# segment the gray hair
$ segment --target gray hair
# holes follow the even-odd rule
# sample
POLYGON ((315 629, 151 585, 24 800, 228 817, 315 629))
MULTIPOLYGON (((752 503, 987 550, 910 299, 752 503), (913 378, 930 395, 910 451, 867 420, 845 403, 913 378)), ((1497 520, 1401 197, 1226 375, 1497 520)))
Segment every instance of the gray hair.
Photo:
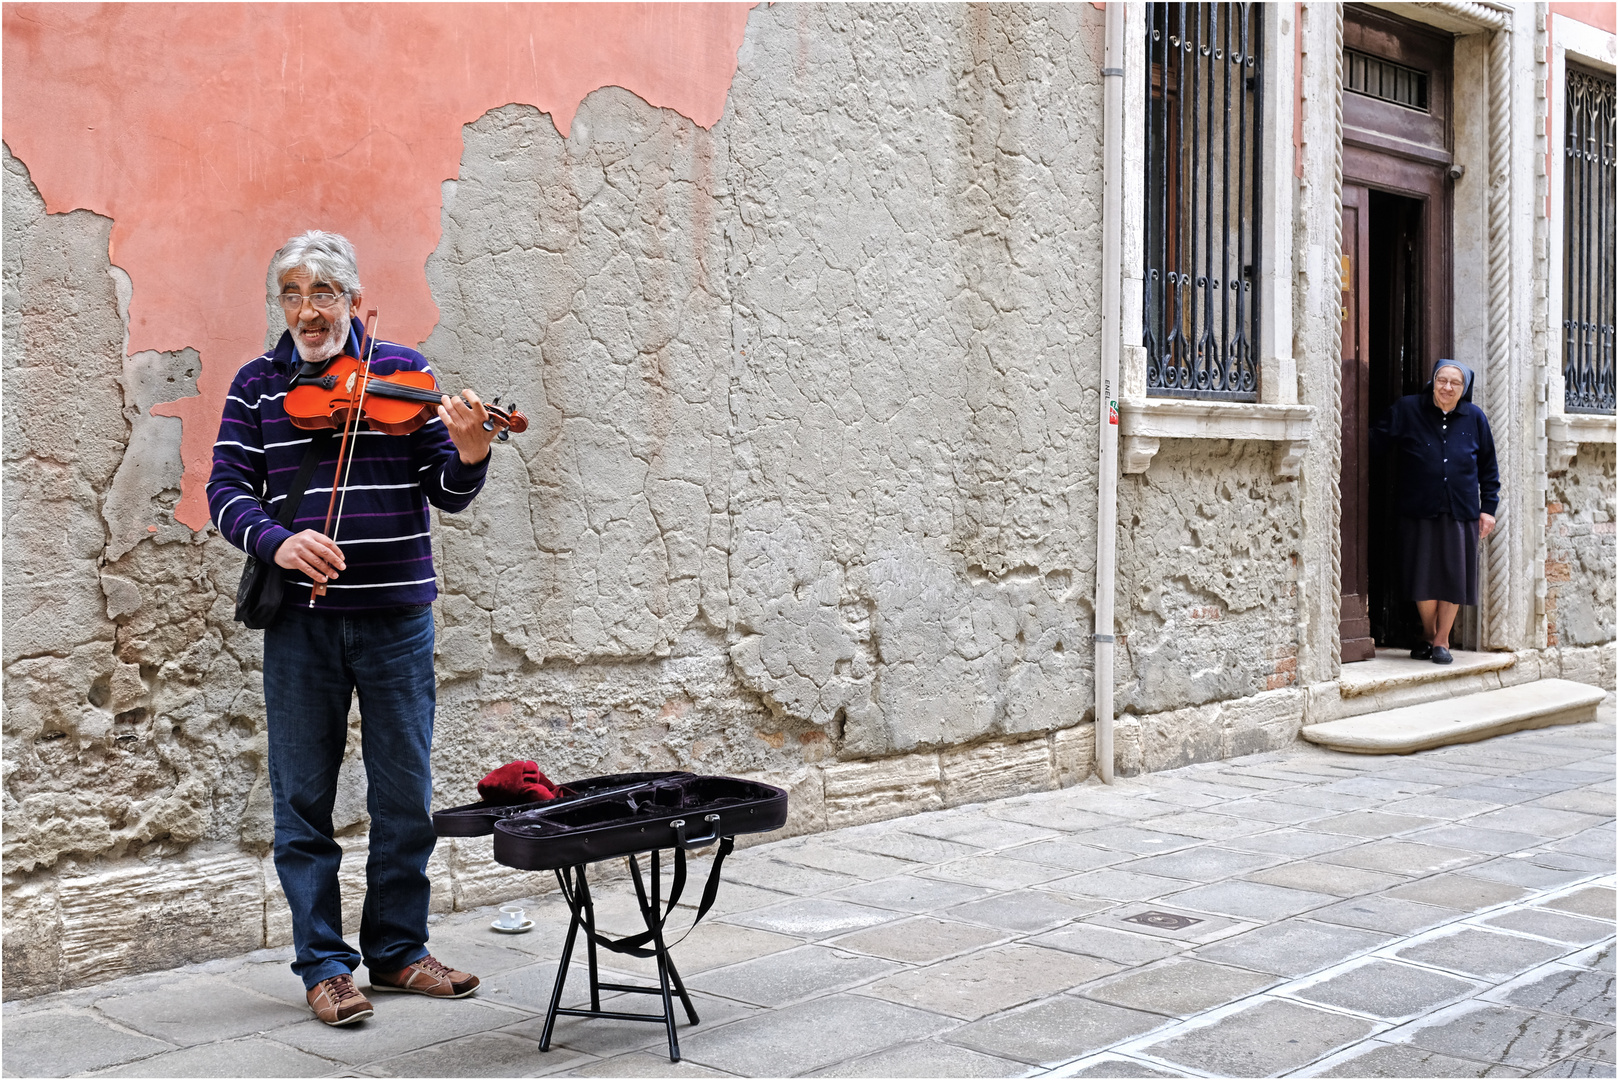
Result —
POLYGON ((281 291, 281 278, 289 272, 301 269, 309 272, 316 280, 329 282, 339 287, 353 298, 363 293, 357 270, 357 260, 354 246, 343 235, 315 230, 311 230, 292 238, 275 254, 270 263, 267 281, 268 294, 273 299, 281 291))

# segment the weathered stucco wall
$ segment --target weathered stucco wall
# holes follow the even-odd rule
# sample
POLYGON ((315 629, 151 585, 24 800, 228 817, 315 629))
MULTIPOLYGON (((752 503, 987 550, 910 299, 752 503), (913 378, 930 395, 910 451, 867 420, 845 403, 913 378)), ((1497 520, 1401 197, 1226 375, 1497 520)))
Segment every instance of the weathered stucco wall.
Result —
MULTIPOLYGON (((479 775, 511 757, 535 757, 555 777, 663 766, 766 776, 793 788, 793 830, 808 830, 1077 781, 1087 775, 1098 258, 1100 13, 1088 5, 1042 9, 777 7, 754 10, 725 118, 710 130, 611 86, 584 99, 564 139, 550 116, 513 104, 466 125, 459 176, 442 186, 442 239, 425 268, 442 319, 424 346, 446 382, 519 403, 535 425, 498 449, 489 487, 469 512, 438 521, 440 709, 435 749, 436 805, 468 801, 479 775)), ((240 553, 173 520, 182 474, 180 423, 151 409, 196 393, 196 352, 125 354, 133 285, 108 259, 110 220, 84 212, 49 216, 25 165, 5 155, 5 388, 9 401, 5 449, 5 987, 13 996, 288 940, 273 864, 259 677, 261 637, 229 619, 240 553)), ((443 843, 432 865, 436 908, 477 905, 544 885, 489 861, 486 841, 443 843)), ((336 810, 348 896, 357 900, 367 827, 356 728, 336 810)))
POLYGON ((1618 542, 1615 530, 1618 508, 1615 504, 1615 450, 1612 444, 1581 444, 1566 470, 1549 477, 1546 578, 1547 584, 1546 611, 1548 644, 1553 647, 1593 646, 1611 642, 1615 639, 1615 612, 1618 608, 1618 542))
POLYGON ((1272 448, 1263 442, 1167 441, 1146 472, 1121 478, 1119 493, 1116 700, 1121 714, 1120 770, 1155 770, 1283 745, 1293 738, 1302 719, 1303 697, 1295 690, 1301 617, 1297 604, 1301 523, 1298 483, 1274 477, 1272 448))
POLYGON ((1073 725, 1091 700, 1086 641, 1090 620, 1100 228, 1100 14, 1089 7, 861 9, 789 6, 778 31, 745 42, 728 122, 737 218, 731 229, 737 387, 730 400, 735 449, 731 486, 733 657, 742 679, 779 711, 826 725, 846 753, 881 754, 1073 725))

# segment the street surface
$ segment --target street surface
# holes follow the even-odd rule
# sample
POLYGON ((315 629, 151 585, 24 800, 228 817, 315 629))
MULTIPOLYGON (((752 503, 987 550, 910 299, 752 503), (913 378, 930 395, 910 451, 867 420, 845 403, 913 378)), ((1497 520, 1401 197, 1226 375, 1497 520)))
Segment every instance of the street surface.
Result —
MULTIPOLYGON (((523 936, 491 932, 492 908, 434 918, 430 949, 449 964, 483 977, 478 996, 453 1002, 379 993, 371 1021, 333 1030, 313 1019, 279 949, 5 1005, 0 1059, 6 1076, 793 1076, 1614 1076, 1614 711, 1610 695, 1596 723, 1534 731, 1402 757, 1344 756, 1299 743, 1283 751, 961 808, 750 847, 731 856, 713 913, 673 952, 702 1020, 679 1028, 683 1062, 671 1067, 660 1025, 562 1018, 550 1053, 536 1050, 567 917, 556 891, 525 903, 537 927, 523 936)), ((600 882, 596 902, 606 931, 638 929, 627 877, 600 882)), ((656 981, 650 963, 602 953, 608 982, 656 981)), ((581 1004, 586 970, 576 958, 563 1004, 581 1004)), ((614 995, 605 1008, 655 1010, 656 997, 614 995)), ((696 904, 708 862, 696 860, 684 903, 696 904)), ((691 916, 688 906, 670 921, 677 939, 691 916)))

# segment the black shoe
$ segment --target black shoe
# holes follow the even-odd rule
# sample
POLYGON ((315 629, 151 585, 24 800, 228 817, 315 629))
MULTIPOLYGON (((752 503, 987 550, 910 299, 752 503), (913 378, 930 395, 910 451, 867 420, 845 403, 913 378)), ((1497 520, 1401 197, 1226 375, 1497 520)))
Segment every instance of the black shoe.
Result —
POLYGON ((1438 646, 1431 646, 1431 659, 1433 663, 1446 665, 1453 662, 1453 658, 1450 652, 1446 647, 1438 646))
POLYGON ((1432 660, 1434 655, 1434 647, 1429 643, 1423 643, 1411 649, 1410 654, 1410 659, 1419 661, 1432 660))

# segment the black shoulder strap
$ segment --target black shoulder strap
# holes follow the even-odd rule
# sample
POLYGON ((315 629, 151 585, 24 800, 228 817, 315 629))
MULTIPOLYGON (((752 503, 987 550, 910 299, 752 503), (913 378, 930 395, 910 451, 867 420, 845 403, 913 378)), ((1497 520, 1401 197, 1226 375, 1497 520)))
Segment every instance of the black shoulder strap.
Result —
POLYGON ((276 517, 283 528, 290 528, 292 522, 324 449, 329 440, 328 434, 323 431, 316 431, 313 436, 301 462, 299 469, 276 517))
MULTIPOLYGON (((685 850, 677 845, 674 849, 675 871, 665 909, 661 914, 652 910, 643 889, 638 866, 631 862, 638 900, 648 921, 655 919, 659 930, 666 925, 682 895, 687 876, 685 850)), ((692 931, 710 909, 715 900, 721 877, 721 869, 726 857, 734 849, 734 836, 724 836, 720 840, 696 914, 681 940, 692 931)), ((587 930, 597 945, 617 953, 646 958, 655 957, 655 950, 644 947, 655 938, 653 931, 649 930, 614 940, 587 930)), ((565 894, 570 891, 559 870, 556 874, 565 894)), ((667 945, 672 948, 678 941, 667 945)))

